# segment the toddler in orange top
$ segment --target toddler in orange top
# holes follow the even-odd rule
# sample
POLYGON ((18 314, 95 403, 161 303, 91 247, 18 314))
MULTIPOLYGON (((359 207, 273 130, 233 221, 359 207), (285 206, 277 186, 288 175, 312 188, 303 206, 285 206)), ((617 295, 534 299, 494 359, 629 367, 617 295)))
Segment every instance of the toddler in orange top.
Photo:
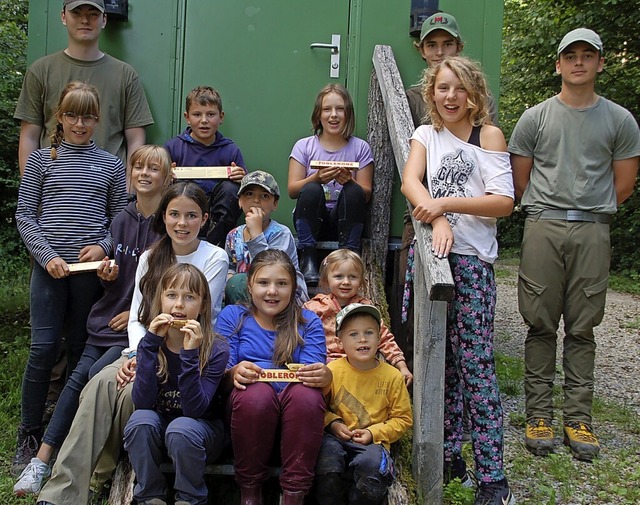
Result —
MULTIPOLYGON (((351 303, 372 304, 372 301, 362 295, 361 288, 365 288, 364 265, 359 255, 349 249, 338 249, 327 256, 322 263, 320 269, 320 286, 329 292, 328 294, 320 293, 305 303, 304 307, 316 313, 322 321, 326 337, 327 355, 327 362, 346 356, 339 344, 339 340, 336 334, 336 316, 340 310, 351 303)), ((380 334, 380 340, 378 350, 387 361, 402 373, 407 387, 411 385, 413 377, 406 364, 404 355, 385 323, 381 321, 380 334)))

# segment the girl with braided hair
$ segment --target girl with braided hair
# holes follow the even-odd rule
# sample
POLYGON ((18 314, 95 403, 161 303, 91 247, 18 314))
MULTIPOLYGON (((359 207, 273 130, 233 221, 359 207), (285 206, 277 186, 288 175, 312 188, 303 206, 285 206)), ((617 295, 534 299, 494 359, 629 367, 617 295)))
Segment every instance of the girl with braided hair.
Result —
POLYGON ((83 351, 87 337, 86 323, 90 309, 102 294, 102 286, 95 272, 71 274, 69 264, 101 260, 112 253, 113 240, 109 230, 111 221, 127 204, 124 166, 118 158, 97 147, 91 137, 101 115, 97 89, 89 84, 73 81, 63 89, 54 117, 56 122, 51 137, 52 145, 35 151, 29 156, 19 190, 16 220, 19 232, 34 261, 30 290, 31 324, 32 328, 30 352, 23 380, 21 425, 18 430, 17 448, 12 471, 18 475, 35 455, 41 440, 43 428, 43 416, 51 371, 57 356, 57 350, 65 335, 69 370, 74 370, 83 351))

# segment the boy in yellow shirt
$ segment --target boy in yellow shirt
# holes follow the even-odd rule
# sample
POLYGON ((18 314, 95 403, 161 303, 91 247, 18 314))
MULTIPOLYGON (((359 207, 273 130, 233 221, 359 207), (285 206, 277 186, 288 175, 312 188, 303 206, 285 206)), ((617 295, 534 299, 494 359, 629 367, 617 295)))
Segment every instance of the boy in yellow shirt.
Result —
POLYGON ((379 344, 381 315, 377 308, 371 305, 353 303, 341 310, 336 317, 336 333, 346 356, 326 365, 332 370, 333 380, 325 392, 327 404, 325 419, 325 432, 316 468, 317 501, 320 505, 344 503, 345 483, 349 485, 347 502, 355 504, 375 504, 382 503, 394 478, 394 466, 389 452, 390 444, 398 440, 413 424, 411 404, 402 374, 394 367, 377 359, 376 352, 379 344))

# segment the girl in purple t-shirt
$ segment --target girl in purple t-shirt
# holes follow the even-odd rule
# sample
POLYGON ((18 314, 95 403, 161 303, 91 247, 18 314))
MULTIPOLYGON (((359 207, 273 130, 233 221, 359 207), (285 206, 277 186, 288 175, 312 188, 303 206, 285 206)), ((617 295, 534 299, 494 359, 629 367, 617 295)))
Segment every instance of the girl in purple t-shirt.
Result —
POLYGON ((371 196, 373 175, 373 159, 370 147, 367 142, 352 135, 355 125, 353 102, 347 90, 341 84, 329 84, 322 89, 317 96, 311 119, 315 135, 298 140, 294 146, 289 161, 288 192, 290 197, 298 200, 294 213, 294 225, 298 234, 300 267, 308 286, 317 286, 319 279, 317 260, 315 256, 315 246, 318 239, 337 240, 340 248, 346 248, 359 252, 360 242, 365 216, 366 204, 371 196), (345 166, 345 162, 357 164, 352 167, 345 166))

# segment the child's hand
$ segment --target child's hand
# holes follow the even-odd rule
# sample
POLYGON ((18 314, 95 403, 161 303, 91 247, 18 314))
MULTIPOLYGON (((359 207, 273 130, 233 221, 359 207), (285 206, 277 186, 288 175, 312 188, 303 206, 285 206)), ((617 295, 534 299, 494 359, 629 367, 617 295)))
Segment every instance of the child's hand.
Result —
POLYGON ((447 257, 454 243, 454 239, 450 224, 444 215, 431 222, 433 231, 432 238, 432 251, 434 255, 440 258, 444 258, 447 257))
POLYGON ((68 265, 61 257, 56 257, 49 261, 46 265, 46 269, 50 276, 56 279, 66 278, 70 273, 68 265))
POLYGON ((310 387, 320 388, 324 388, 330 384, 332 380, 332 372, 324 363, 314 363, 313 364, 305 365, 299 369, 296 373, 297 378, 301 380, 303 385, 310 387))
POLYGON ((117 389, 119 390, 125 387, 129 383, 134 381, 135 377, 135 370, 137 363, 136 357, 132 357, 134 358, 127 359, 120 367, 116 374, 117 385, 118 383, 117 389))
POLYGON ((170 314, 162 313, 153 319, 149 325, 148 330, 158 336, 165 338, 167 334, 170 324, 173 318, 170 314))
POLYGON ((419 221, 426 223, 431 223, 436 218, 443 215, 445 211, 442 198, 435 198, 431 199, 427 199, 420 203, 414 208, 413 215, 419 221))
POLYGON ((247 213, 245 217, 246 226, 250 237, 250 240, 255 238, 263 232, 262 225, 264 217, 264 211, 259 207, 251 207, 247 213))
POLYGON ((177 166, 178 165, 174 162, 172 162, 171 165, 171 170, 172 182, 173 184, 176 180, 177 179, 175 173, 173 169, 175 169, 177 166))
POLYGON ((179 329, 184 333, 183 338, 183 348, 186 350, 198 349, 203 341, 203 337, 202 330, 200 324, 197 320, 189 319, 186 325, 179 329))
POLYGON ((317 170, 318 177, 318 181, 322 184, 326 184, 335 179, 338 175, 341 169, 338 167, 324 167, 317 170))
POLYGON ((258 379, 262 370, 258 365, 248 361, 242 361, 235 366, 233 372, 233 377, 234 387, 241 390, 245 390, 247 385, 255 383, 258 379))
POLYGON ((229 173, 229 179, 232 181, 240 181, 246 174, 246 173, 245 169, 236 165, 234 161, 233 163, 232 161, 229 173))
POLYGON ((333 435, 340 439, 344 441, 349 441, 353 438, 353 433, 344 423, 340 421, 336 421, 331 424, 330 428, 333 435))
POLYGON ((413 376, 411 372, 409 370, 407 366, 405 361, 398 361, 400 362, 396 363, 396 367, 401 373, 402 374, 406 384, 407 388, 411 385, 413 380, 413 376))
POLYGON ((351 170, 345 167, 341 167, 335 177, 335 179, 339 184, 344 185, 348 183, 348 182, 352 180, 352 174, 351 170))
POLYGON ((112 267, 108 256, 104 256, 102 263, 98 266, 97 273, 98 277, 104 281, 110 282, 115 280, 117 278, 119 271, 118 265, 114 263, 112 267))
POLYGON ((95 245, 86 246, 81 249, 78 256, 78 261, 83 262, 98 261, 104 258, 105 252, 100 245, 94 244, 95 245))
POLYGON ((108 324, 111 329, 118 332, 125 331, 127 328, 129 316, 129 311, 123 311, 111 319, 108 324))
POLYGON ((373 442, 373 435, 369 430, 365 429, 357 429, 353 431, 352 441, 363 445, 367 445, 373 442))

